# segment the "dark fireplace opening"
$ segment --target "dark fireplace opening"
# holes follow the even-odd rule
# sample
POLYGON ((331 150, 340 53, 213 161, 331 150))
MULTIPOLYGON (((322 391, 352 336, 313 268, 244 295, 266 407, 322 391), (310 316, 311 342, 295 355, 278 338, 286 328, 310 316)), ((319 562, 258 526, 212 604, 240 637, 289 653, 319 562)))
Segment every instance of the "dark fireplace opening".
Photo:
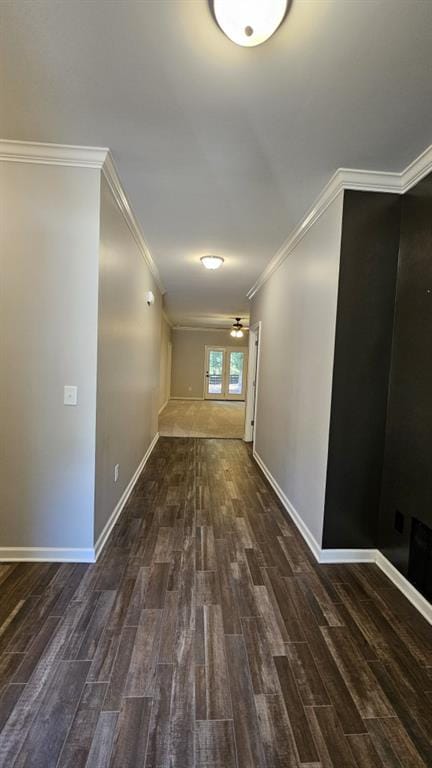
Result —
POLYGON ((432 602, 432 529, 413 517, 412 522, 411 535, 408 570, 408 577, 411 582, 426 599, 432 602))

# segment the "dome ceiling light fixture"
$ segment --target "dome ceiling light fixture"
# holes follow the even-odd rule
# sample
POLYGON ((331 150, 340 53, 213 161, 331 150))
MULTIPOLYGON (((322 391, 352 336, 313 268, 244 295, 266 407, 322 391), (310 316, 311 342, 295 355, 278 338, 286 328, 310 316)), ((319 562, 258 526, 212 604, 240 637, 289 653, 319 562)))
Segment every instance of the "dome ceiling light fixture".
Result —
POLYGON ((221 267, 225 260, 221 256, 211 255, 205 255, 200 258, 202 265, 207 269, 211 270, 215 270, 221 267))
POLYGON ((235 338, 242 338, 244 334, 243 331, 243 326, 241 322, 240 321, 241 319, 242 318, 238 317, 234 319, 237 321, 233 324, 231 332, 230 330, 230 335, 235 338))
POLYGON ((213 10, 216 21, 223 32, 235 43, 241 46, 252 47, 262 44, 271 37, 281 24, 288 10, 288 0, 213 0, 213 10))

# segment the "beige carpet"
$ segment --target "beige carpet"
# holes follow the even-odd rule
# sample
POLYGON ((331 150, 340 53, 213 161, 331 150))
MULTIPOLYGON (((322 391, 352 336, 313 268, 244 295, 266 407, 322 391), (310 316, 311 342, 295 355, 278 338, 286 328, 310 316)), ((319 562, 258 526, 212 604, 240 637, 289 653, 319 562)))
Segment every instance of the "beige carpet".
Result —
POLYGON ((168 404, 159 417, 159 432, 161 436, 188 437, 243 438, 244 430, 245 406, 244 402, 210 401, 204 401, 170 400, 168 404))

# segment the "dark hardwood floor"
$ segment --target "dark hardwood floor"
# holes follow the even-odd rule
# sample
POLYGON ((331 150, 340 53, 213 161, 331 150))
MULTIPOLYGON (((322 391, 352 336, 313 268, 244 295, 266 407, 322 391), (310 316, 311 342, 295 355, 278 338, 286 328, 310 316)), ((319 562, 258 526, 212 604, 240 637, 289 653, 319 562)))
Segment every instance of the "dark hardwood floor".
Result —
POLYGON ((241 441, 161 438, 98 564, 0 564, 0 765, 5 768, 105 768, 287 768, 294 766, 353 768, 413 768, 432 765, 432 629, 374 565, 318 566, 251 458, 250 450, 241 441))

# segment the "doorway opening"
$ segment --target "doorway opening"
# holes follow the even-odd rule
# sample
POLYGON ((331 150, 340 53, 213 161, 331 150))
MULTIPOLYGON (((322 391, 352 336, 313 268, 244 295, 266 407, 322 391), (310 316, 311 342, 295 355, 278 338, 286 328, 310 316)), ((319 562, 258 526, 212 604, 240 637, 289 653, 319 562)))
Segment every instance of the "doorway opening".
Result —
POLYGON ((247 382, 247 391, 245 415, 245 429, 244 438, 245 442, 250 442, 254 443, 256 432, 256 420, 259 378, 260 348, 261 322, 260 321, 249 329, 249 360, 247 382))
POLYGON ((248 329, 244 328, 244 336, 240 339, 229 336, 230 329, 215 329, 185 328, 172 330, 172 357, 171 397, 159 418, 159 432, 161 436, 243 439, 245 424, 245 405, 248 370, 248 329))
POLYGON ((219 347, 205 346, 205 365, 204 396, 205 400, 245 400, 246 392, 248 352, 247 347, 219 347))

